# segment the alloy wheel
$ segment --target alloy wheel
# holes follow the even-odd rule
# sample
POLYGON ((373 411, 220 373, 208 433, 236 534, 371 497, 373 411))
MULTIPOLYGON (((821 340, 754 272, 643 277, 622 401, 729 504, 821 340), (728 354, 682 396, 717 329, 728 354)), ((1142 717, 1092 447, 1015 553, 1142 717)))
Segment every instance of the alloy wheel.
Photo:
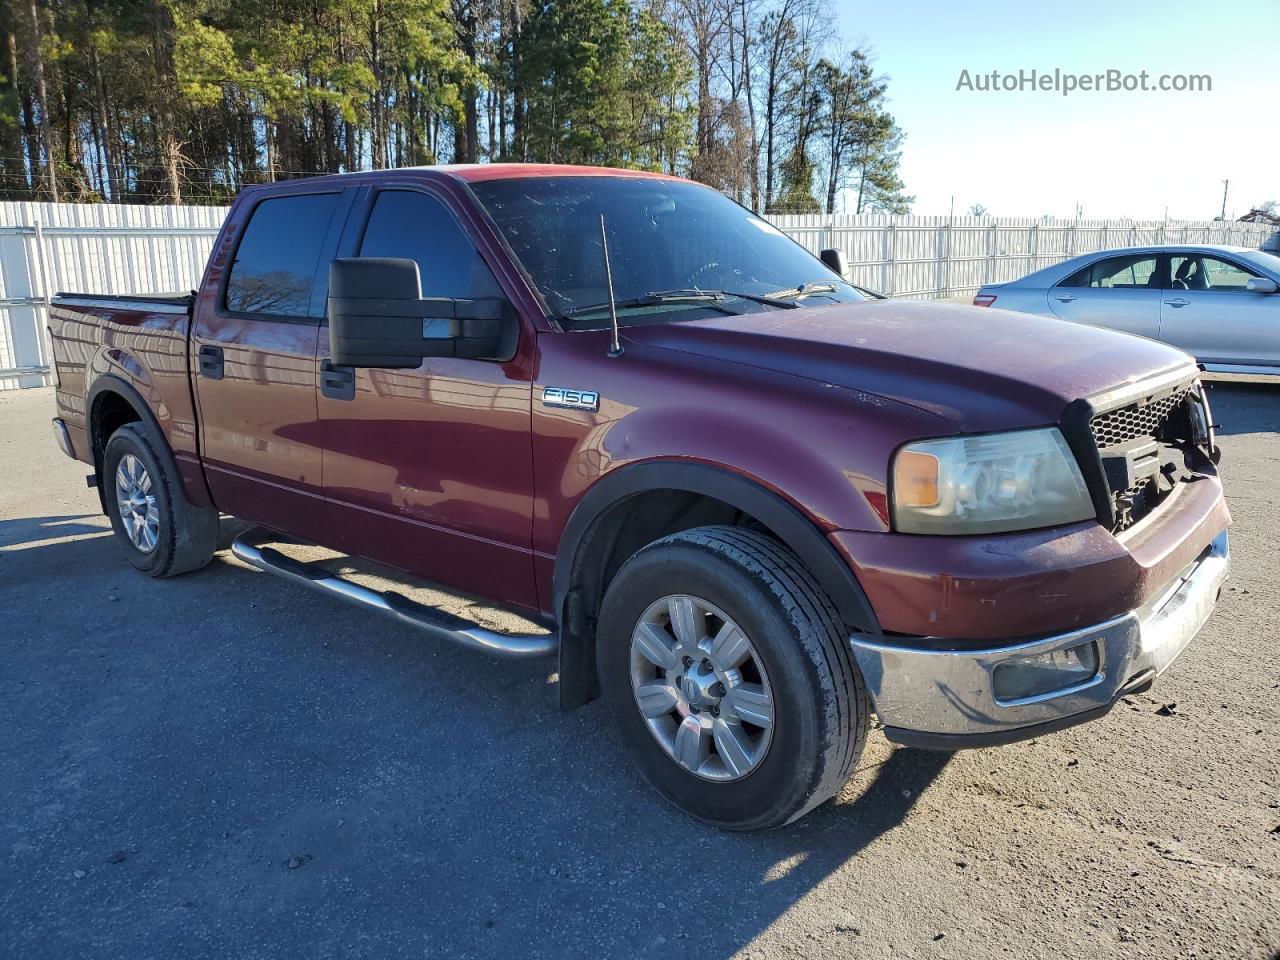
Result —
POLYGON ((132 453, 126 453, 119 462, 115 477, 116 495, 120 518, 126 534, 135 547, 144 553, 151 553, 158 543, 159 515, 157 501, 152 489, 152 480, 142 462, 132 453))
POLYGON ((774 723, 773 698, 764 665, 746 633, 719 608, 705 600, 689 595, 670 595, 657 600, 646 609, 634 628, 630 648, 630 670, 634 699, 652 735, 674 761, 698 777, 718 782, 744 778, 760 765, 769 747, 774 723))

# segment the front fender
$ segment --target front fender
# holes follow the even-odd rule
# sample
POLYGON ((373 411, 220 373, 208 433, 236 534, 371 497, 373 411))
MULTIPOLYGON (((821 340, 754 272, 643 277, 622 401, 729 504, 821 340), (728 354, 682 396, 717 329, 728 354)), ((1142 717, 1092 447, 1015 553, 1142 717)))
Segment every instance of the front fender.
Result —
POLYGON ((955 428, 937 417, 909 405, 853 389, 789 374, 639 343, 629 344, 623 358, 607 359, 607 331, 539 336, 541 363, 533 388, 533 437, 536 485, 533 549, 545 557, 555 557, 569 517, 594 485, 618 468, 650 461, 682 461, 714 467, 749 480, 797 508, 823 535, 837 529, 888 532, 887 477, 894 450, 907 441, 954 434, 955 428), (563 409, 542 402, 543 390, 556 387, 595 392, 599 398, 598 409, 563 409))
MULTIPOLYGON (((533 389, 533 439, 536 489, 533 542, 544 609, 558 616, 576 541, 599 511, 621 498, 643 490, 682 489, 726 501, 783 534, 779 526, 796 534, 790 546, 815 569, 848 571, 826 538, 834 530, 888 531, 886 483, 892 453, 905 441, 954 433, 952 426, 914 407, 863 392, 788 374, 634 342, 622 358, 607 358, 608 334, 604 331, 539 336, 541 363, 533 389), (543 390, 556 387, 598 393, 598 409, 569 409, 542 402, 543 390)), ((873 622, 868 608, 844 608, 852 623, 873 622)), ((833 596, 852 594, 845 583, 828 585, 833 596)))
POLYGON ((567 522, 556 557, 554 580, 556 612, 563 613, 565 598, 572 584, 581 544, 596 521, 614 506, 632 496, 654 490, 670 490, 695 493, 726 503, 759 521, 781 539, 814 575, 848 624, 855 629, 870 633, 880 632, 875 614, 855 575, 817 524, 797 506, 755 479, 723 468, 689 460, 661 459, 621 466, 600 479, 580 501, 567 522))

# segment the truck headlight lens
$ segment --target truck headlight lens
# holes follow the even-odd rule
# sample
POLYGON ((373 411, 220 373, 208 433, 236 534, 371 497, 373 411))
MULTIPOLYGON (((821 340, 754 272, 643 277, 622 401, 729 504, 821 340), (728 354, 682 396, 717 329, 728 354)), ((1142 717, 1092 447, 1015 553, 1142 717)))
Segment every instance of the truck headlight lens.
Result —
POLYGON ((1039 429, 915 442, 900 449, 894 460, 892 497, 894 526, 899 532, 923 534, 972 534, 1030 529, 1086 520, 1095 516, 1095 509, 1077 464, 1058 428, 1039 429))

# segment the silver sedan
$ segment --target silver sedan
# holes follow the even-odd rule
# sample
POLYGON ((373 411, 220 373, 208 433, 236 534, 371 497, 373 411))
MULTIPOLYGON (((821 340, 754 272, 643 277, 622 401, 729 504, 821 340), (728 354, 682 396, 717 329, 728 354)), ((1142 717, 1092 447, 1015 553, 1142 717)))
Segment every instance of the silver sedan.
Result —
POLYGON ((1138 334, 1182 348, 1213 372, 1280 375, 1280 257, 1256 249, 1208 245, 1171 245, 1116 249, 1081 255, 1007 283, 982 286, 974 298, 974 304, 1036 314, 1138 334))

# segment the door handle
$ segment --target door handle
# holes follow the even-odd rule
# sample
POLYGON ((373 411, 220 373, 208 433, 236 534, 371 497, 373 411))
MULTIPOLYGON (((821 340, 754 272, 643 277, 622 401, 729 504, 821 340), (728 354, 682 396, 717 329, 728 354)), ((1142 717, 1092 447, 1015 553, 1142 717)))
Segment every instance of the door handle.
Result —
POLYGON ((207 344, 200 346, 198 353, 199 372, 205 378, 218 380, 224 377, 224 365, 223 348, 207 344))
POLYGON ((320 389, 323 396, 339 400, 353 400, 355 392, 354 384, 355 380, 354 369, 348 366, 340 366, 333 364, 331 360, 326 359, 321 362, 320 369, 320 389))
POLYGON ((1165 304, 1178 308, 1189 305, 1191 301, 1181 297, 1170 299, 1164 301, 1165 304))
POLYGON ((1061 302, 1066 303, 1074 302, 1077 298, 1075 296, 1068 293, 1068 294, 1057 295, 1055 298, 1061 302))

